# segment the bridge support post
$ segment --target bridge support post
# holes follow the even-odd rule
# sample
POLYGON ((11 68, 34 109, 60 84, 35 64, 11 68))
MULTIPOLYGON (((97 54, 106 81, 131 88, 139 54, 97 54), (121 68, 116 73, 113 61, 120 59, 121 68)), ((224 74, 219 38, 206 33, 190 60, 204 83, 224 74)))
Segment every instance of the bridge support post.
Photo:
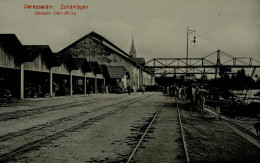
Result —
POLYGON ((220 65, 221 65, 220 56, 220 50, 218 50, 217 53, 217 61, 215 71, 215 79, 217 79, 218 70, 220 65))

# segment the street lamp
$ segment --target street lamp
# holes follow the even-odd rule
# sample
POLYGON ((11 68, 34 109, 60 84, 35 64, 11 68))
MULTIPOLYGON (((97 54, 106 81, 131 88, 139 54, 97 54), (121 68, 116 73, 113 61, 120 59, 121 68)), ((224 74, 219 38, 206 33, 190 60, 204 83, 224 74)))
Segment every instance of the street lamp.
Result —
MULTIPOLYGON (((187 29, 187 48, 186 61, 186 77, 188 73, 188 46, 189 42, 188 44, 189 40, 188 42, 189 36, 189 35, 197 31, 195 30, 190 30, 188 26, 187 29)), ((196 43, 196 39, 195 41, 196 37, 193 38, 195 39, 191 42, 196 43)))

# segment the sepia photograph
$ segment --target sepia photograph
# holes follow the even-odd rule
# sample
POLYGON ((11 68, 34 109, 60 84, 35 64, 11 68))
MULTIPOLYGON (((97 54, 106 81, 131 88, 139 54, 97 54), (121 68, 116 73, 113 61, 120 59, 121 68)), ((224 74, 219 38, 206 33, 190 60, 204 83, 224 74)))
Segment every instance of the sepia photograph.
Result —
POLYGON ((18 162, 23 163, 95 163, 100 162, 111 163, 181 163, 204 162, 260 162, 260 0, 0 0, 0 163, 18 162))

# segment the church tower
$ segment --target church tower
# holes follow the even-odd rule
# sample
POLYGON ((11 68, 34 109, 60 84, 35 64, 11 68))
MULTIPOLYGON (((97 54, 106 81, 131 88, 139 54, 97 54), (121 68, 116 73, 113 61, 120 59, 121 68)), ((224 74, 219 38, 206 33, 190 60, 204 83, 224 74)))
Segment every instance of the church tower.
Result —
POLYGON ((131 58, 136 58, 136 50, 134 44, 133 35, 132 37, 132 41, 131 48, 129 54, 131 58))

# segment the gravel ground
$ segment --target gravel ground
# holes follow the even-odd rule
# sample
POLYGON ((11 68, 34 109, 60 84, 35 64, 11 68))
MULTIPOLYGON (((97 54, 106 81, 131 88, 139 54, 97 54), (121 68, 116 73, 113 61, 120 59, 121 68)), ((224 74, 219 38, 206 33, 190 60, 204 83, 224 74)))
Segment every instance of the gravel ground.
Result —
POLYGON ((158 116, 155 120, 150 130, 148 130, 148 133, 137 152, 133 158, 133 162, 144 162, 148 163, 155 162, 153 163, 164 162, 185 162, 185 158, 183 146, 181 136, 180 126, 179 125, 177 109, 173 102, 173 98, 166 98, 163 106, 158 116))
MULTIPOLYGON (((176 106, 173 99, 166 96, 159 92, 146 92, 145 94, 139 93, 135 93, 130 95, 124 94, 103 94, 60 97, 45 99, 26 99, 0 108, 0 162, 92 162, 126 162, 130 155, 160 106, 163 106, 160 111, 140 146, 132 158, 131 162, 185 162, 185 158, 180 131, 176 106)), ((184 130, 185 137, 191 162, 212 161, 260 161, 260 149, 253 145, 245 139, 240 136, 224 123, 206 112, 200 112, 191 110, 186 100, 180 100, 179 103, 184 130)))
MULTIPOLYGON (((0 133, 0 153, 3 157, 7 153, 12 151, 19 152, 9 155, 11 156, 3 161, 30 162, 125 162, 128 158, 134 148, 159 107, 163 104, 166 98, 167 104, 171 103, 168 98, 159 93, 151 93, 147 92, 144 94, 139 93, 130 95, 125 94, 119 95, 112 94, 108 95, 96 95, 95 98, 84 96, 77 98, 73 97, 73 100, 66 98, 49 99, 45 101, 40 99, 32 102, 34 104, 26 105, 26 101, 22 101, 24 106, 21 113, 18 105, 11 106, 11 110, 5 112, 2 110, 0 118, 2 118, 0 126, 3 130, 0 133), (28 149, 19 151, 24 147, 28 149)), ((183 150, 179 148, 181 144, 177 121, 176 110, 168 106, 164 108, 155 124, 154 132, 156 139, 146 138, 146 141, 157 145, 161 144, 160 151, 169 151, 160 156, 160 160, 183 160, 182 156, 183 150), (170 122, 174 122, 169 131, 168 127, 170 122), (167 139, 169 144, 161 143, 167 139), (166 132, 162 136, 160 132, 166 132)))
POLYGON ((182 101, 182 104, 180 104, 181 115, 184 128, 185 139, 186 139, 189 156, 191 161, 194 162, 209 161, 213 162, 228 161, 260 161, 260 149, 246 140, 229 127, 223 122, 214 116, 205 111, 192 110, 188 104, 187 106, 187 101, 182 101))
POLYGON ((258 118, 247 117, 239 116, 240 117, 236 117, 232 120, 235 122, 239 125, 245 128, 251 132, 252 134, 256 136, 256 131, 254 127, 254 124, 258 122, 259 121, 258 118))

